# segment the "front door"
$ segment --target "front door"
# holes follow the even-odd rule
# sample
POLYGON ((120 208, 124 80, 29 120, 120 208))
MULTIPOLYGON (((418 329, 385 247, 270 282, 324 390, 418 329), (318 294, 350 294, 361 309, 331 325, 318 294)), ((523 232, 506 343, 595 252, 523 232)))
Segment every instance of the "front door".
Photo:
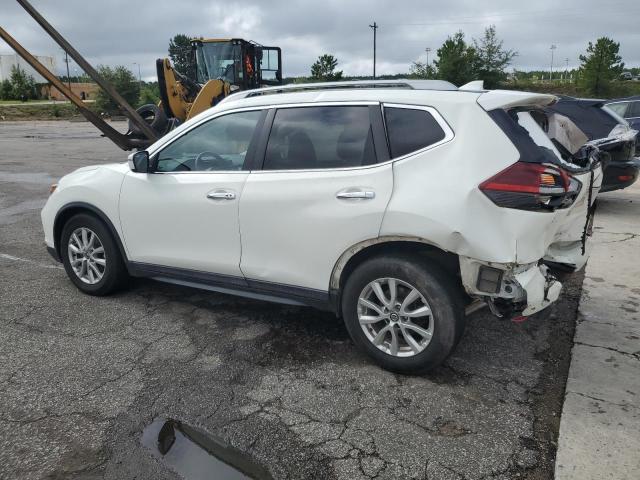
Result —
POLYGON ((252 154, 256 128, 263 114, 260 110, 224 114, 197 126, 175 140, 152 157, 154 172, 150 174, 130 172, 123 182, 120 199, 120 219, 126 247, 130 260, 136 262, 241 277, 239 265, 241 248, 239 232, 238 211, 240 196, 249 173, 246 167, 252 154))

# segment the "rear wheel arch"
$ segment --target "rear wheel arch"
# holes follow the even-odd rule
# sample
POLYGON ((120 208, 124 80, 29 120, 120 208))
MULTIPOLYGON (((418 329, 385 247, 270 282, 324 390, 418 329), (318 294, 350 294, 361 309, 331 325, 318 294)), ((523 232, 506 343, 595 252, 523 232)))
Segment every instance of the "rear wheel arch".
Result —
POLYGON ((124 261, 127 262, 127 257, 126 252, 119 235, 113 224, 107 215, 101 210, 93 205, 83 202, 73 202, 62 207, 58 212, 55 217, 53 230, 54 234, 54 246, 59 258, 62 258, 61 245, 61 238, 64 227, 67 222, 77 214, 88 214, 100 220, 105 226, 113 238, 124 261))
POLYGON ((336 312, 340 315, 342 301, 341 297, 344 286, 350 274, 360 265, 366 261, 377 256, 396 255, 413 258, 423 264, 430 264, 451 278, 459 288, 460 292, 464 292, 460 278, 460 269, 458 255, 443 250, 419 238, 411 237, 381 237, 361 242, 351 247, 340 256, 333 269, 329 289, 332 303, 336 312))

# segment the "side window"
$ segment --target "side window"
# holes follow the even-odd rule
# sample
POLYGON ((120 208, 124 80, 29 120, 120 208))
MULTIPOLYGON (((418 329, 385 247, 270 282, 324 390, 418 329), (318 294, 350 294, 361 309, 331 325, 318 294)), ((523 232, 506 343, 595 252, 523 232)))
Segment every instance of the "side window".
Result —
POLYGON ((304 107, 277 109, 267 146, 263 169, 268 170, 299 169, 321 169, 350 167, 375 164, 376 158, 368 106, 331 106, 327 107, 304 107))
POLYGON ((627 113, 626 117, 629 118, 636 118, 640 117, 640 101, 633 101, 635 102, 630 102, 630 107, 628 112, 627 113))
POLYGON ((391 158, 396 158, 421 149, 438 142, 444 139, 446 135, 442 128, 431 114, 425 110, 394 107, 385 107, 384 112, 391 153, 391 158))
POLYGON ((191 130, 159 152, 157 159, 156 170, 160 172, 205 171, 233 171, 242 170, 247 152, 262 112, 258 111, 249 111, 230 114, 215 118, 191 130))
POLYGON ((626 115, 629 104, 628 102, 617 102, 619 103, 614 103, 606 105, 606 106, 617 114, 621 117, 625 118, 628 115, 626 115))

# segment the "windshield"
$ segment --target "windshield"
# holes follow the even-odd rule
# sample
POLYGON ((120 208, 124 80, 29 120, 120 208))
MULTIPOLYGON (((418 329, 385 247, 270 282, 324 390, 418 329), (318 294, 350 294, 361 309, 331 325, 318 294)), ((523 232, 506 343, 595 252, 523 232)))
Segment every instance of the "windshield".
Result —
POLYGON ((211 79, 223 79, 233 84, 242 77, 242 72, 240 58, 240 45, 234 45, 230 42, 207 42, 197 45, 197 70, 198 82, 205 83, 211 79))

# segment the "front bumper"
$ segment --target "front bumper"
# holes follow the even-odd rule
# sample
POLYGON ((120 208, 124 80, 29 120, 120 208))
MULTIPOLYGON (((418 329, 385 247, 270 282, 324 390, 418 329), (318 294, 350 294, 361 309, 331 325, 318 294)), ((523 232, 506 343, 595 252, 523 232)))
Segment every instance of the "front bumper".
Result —
POLYGON ((539 263, 523 264, 502 264, 482 261, 460 256, 459 258, 462 281, 464 288, 469 295, 476 298, 480 298, 492 305, 492 311, 513 317, 518 316, 528 316, 543 310, 558 299, 563 285, 550 274, 547 266, 539 263), (488 269, 500 272, 498 283, 493 284, 481 282, 482 274, 488 269), (501 309, 495 306, 502 305, 501 309))

